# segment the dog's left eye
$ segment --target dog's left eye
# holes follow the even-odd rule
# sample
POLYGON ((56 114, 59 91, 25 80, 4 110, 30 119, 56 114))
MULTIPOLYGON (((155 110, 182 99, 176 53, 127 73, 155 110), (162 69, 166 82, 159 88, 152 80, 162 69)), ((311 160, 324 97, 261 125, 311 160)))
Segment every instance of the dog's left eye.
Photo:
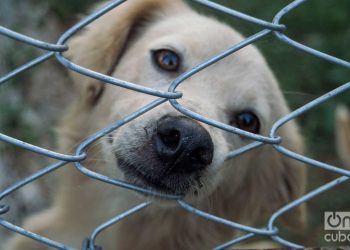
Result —
POLYGON ((260 132, 260 122, 258 118, 253 112, 249 111, 243 111, 241 112, 236 114, 230 122, 230 124, 236 127, 249 132, 257 134, 260 132))
POLYGON ((161 69, 172 72, 177 71, 178 71, 180 64, 180 59, 178 55, 178 54, 171 50, 167 49, 162 49, 158 50, 152 51, 152 56, 154 61, 161 69))

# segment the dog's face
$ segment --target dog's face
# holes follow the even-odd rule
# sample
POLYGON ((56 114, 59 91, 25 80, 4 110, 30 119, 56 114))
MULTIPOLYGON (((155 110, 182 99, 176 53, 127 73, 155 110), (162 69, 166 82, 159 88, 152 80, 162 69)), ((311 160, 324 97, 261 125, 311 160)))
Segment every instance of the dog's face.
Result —
MULTIPOLYGON (((177 111, 169 103, 165 103, 107 135, 103 143, 103 150, 112 170, 119 176, 133 184, 164 193, 203 196, 224 183, 230 182, 230 189, 236 189, 255 167, 259 175, 259 166, 263 161, 277 169, 274 174, 264 172, 259 178, 267 177, 266 182, 273 181, 282 188, 286 201, 296 194, 295 183, 285 183, 289 176, 274 180, 278 174, 288 175, 289 163, 270 151, 261 150, 253 154, 247 154, 236 160, 225 162, 226 154, 253 141, 243 137, 229 133, 186 117, 177 111)), ((195 66, 243 40, 242 36, 226 25, 195 13, 182 3, 177 1, 150 1, 131 1, 95 23, 84 33, 73 40, 71 47, 76 46, 76 50, 72 52, 72 58, 81 65, 106 73, 109 72, 113 77, 160 90, 166 91, 174 79, 195 66), (89 39, 96 39, 96 45, 85 49, 80 46, 89 39), (144 14, 151 7, 159 6, 152 14, 144 14), (141 15, 148 15, 145 22, 140 25, 141 15), (94 57, 88 57, 85 51, 93 51, 94 57), (128 23, 123 27, 117 27, 122 26, 119 22, 128 23), (140 10, 131 12, 132 8, 140 10)), ((274 122, 287 113, 288 109, 272 74, 258 50, 252 46, 248 46, 191 77, 184 82, 176 89, 184 94, 178 101, 187 108, 199 114, 252 133, 266 135, 274 122)), ((83 105, 90 105, 95 129, 105 126, 132 113, 156 98, 152 96, 97 82, 76 76, 75 80, 81 92, 85 93, 82 98, 83 105)), ((289 124, 281 133, 286 133, 285 140, 293 150, 299 147, 299 137, 293 124, 289 124)))
MULTIPOLYGON (((122 171, 126 180, 137 185, 167 193, 176 194, 199 193, 202 186, 217 183, 226 154, 230 151, 246 144, 248 140, 205 125, 185 117, 168 104, 164 104, 110 134, 109 139, 104 151, 113 151, 117 165, 122 171)), ((207 18, 196 15, 180 15, 167 19, 162 19, 144 28, 122 56, 112 75, 131 82, 141 83, 145 86, 164 91, 168 89, 169 85, 177 76, 243 39, 235 32, 226 26, 207 18)), ((266 90, 274 87, 266 71, 258 53, 254 48, 240 52, 222 61, 184 82, 177 90, 183 92, 183 97, 179 102, 189 109, 197 113, 253 133, 266 134, 266 127, 273 118, 269 116, 269 94, 266 90), (242 74, 247 70, 252 73, 248 76, 242 74)), ((134 92, 122 90, 108 85, 105 99, 110 108, 110 122, 124 117, 137 107, 142 107, 155 98, 134 92)))

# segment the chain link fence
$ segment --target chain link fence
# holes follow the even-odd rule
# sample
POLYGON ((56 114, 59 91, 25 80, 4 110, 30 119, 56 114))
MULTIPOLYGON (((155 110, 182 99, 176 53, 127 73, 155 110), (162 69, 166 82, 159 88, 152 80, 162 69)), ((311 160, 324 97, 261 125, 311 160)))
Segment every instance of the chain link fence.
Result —
MULTIPOLYGON (((66 68, 109 84, 154 96, 159 98, 126 117, 95 133, 82 142, 76 149, 75 154, 71 155, 63 154, 30 144, 13 137, 0 133, 0 140, 4 143, 11 144, 23 149, 57 160, 56 162, 39 170, 33 174, 14 183, 4 190, 0 190, 0 225, 8 230, 31 238, 55 249, 73 249, 60 243, 33 233, 11 223, 5 219, 6 213, 11 209, 8 205, 3 203, 4 198, 16 191, 58 169, 63 168, 69 163, 74 162, 76 168, 88 177, 119 187, 167 199, 176 200, 181 207, 196 216, 218 223, 243 232, 243 235, 218 245, 215 249, 225 249, 236 244, 258 236, 269 238, 285 246, 299 248, 303 246, 281 237, 275 224, 278 218, 287 212, 334 187, 349 180, 350 171, 295 153, 280 145, 281 139, 277 134, 278 130, 289 121, 294 119, 350 88, 350 81, 293 111, 276 122, 271 129, 269 136, 254 135, 226 125, 195 113, 178 103, 177 99, 182 98, 182 93, 176 91, 177 87, 188 78, 222 59, 251 44, 268 36, 273 36, 280 41, 296 49, 344 68, 350 69, 350 63, 306 46, 293 40, 283 33, 288 28, 280 22, 282 18, 297 7, 301 7, 307 0, 297 0, 290 3, 276 14, 272 22, 268 22, 245 14, 210 1, 202 0, 191 0, 194 2, 225 14, 233 18, 237 18, 261 27, 261 31, 245 39, 239 43, 182 74, 171 83, 168 91, 163 92, 101 74, 74 64, 61 54, 69 49, 65 42, 71 37, 90 23, 121 4, 126 0, 115 0, 96 12, 88 16, 62 34, 55 44, 44 42, 0 26, 0 35, 43 50, 48 52, 0 77, 0 84, 5 83, 17 75, 38 65, 50 59, 54 58, 66 68), (169 102, 174 108, 186 116, 223 130, 249 138, 256 142, 230 152, 225 159, 228 160, 267 144, 283 155, 305 163, 310 167, 323 169, 340 176, 328 183, 315 189, 281 208, 272 215, 264 228, 255 228, 224 219, 197 209, 184 201, 181 196, 173 195, 165 195, 101 175, 88 169, 81 162, 87 157, 86 148, 97 140, 165 102, 169 102)), ((98 235, 110 226, 152 204, 152 202, 148 201, 138 205, 98 226, 94 230, 84 243, 83 249, 99 249, 94 243, 98 235)))

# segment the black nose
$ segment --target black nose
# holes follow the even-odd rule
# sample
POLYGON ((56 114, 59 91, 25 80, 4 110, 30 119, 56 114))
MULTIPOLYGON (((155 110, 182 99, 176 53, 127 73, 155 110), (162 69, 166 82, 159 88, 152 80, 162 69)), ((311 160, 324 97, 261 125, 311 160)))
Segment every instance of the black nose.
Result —
POLYGON ((214 148, 212 140, 208 132, 198 123, 184 116, 165 116, 158 121, 156 133, 153 138, 156 152, 163 164, 167 173, 171 172, 178 173, 189 173, 204 169, 207 166, 212 162, 213 156, 213 148, 214 148))

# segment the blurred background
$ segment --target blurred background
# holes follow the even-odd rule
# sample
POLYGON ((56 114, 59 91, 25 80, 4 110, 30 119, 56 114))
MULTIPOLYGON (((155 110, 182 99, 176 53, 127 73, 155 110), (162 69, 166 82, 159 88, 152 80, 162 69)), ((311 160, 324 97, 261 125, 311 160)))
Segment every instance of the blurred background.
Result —
MULTIPOLYGON (((63 67, 52 59, 39 66, 17 76, 4 84, 0 85, 0 132, 36 145, 53 149, 56 143, 54 126, 64 110, 65 105, 71 100, 69 79, 63 67)), ((350 71, 297 50, 277 40, 274 36, 270 36, 254 44, 262 51, 280 83, 284 94, 293 110, 305 104, 350 80, 350 71)), ((283 18, 281 22, 287 26, 286 36, 313 48, 350 62, 350 0, 309 0, 283 18)), ((54 43, 61 34, 78 20, 81 14, 86 14, 90 6, 99 1, 85 0, 32 0, 28 1, 12 0, 0 0, 0 25, 41 40, 54 43)), ((347 91, 303 115, 297 119, 306 142, 306 156, 328 163, 342 166, 336 153, 334 120, 335 108, 340 104, 350 105, 350 92, 347 91)), ((324 211, 350 211, 349 183, 345 183, 321 195, 307 203, 308 213, 307 227, 294 232, 283 229, 281 234, 303 245, 318 246, 330 244, 324 241, 323 217, 324 211)), ((0 142, 0 189, 4 188, 15 180, 28 175, 48 163, 48 159, 0 142)), ((55 189, 55 182, 48 178, 43 178, 5 199, 13 207, 7 217, 16 223, 20 223, 24 216, 46 206, 50 201, 48 197, 51 189, 55 189)), ((44 53, 42 51, 4 37, 0 35, 0 76, 44 53)), ((278 11, 292 1, 280 0, 248 1, 242 0, 222 1, 216 2, 253 16, 270 21, 278 11)), ((192 6, 233 26, 246 36, 252 35, 262 29, 257 26, 202 7, 193 3, 192 6)), ((308 190, 311 190, 338 177, 325 171, 308 167, 308 190)), ((7 232, 0 228, 0 242, 8 236, 7 232)))

